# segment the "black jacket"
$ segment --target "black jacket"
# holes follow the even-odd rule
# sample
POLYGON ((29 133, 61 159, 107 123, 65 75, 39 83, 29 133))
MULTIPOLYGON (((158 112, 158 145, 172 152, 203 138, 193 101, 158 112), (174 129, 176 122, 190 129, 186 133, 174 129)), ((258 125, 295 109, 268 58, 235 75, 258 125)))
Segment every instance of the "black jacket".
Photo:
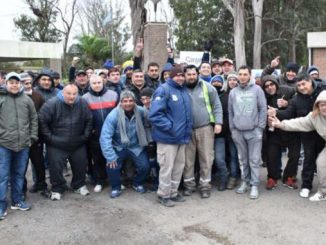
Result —
POLYGON ((42 135, 44 136, 45 142, 51 146, 67 150, 74 150, 86 143, 92 129, 92 114, 88 107, 87 103, 83 98, 78 97, 74 105, 72 106, 67 105, 60 96, 56 96, 45 103, 40 110, 39 117, 42 135))

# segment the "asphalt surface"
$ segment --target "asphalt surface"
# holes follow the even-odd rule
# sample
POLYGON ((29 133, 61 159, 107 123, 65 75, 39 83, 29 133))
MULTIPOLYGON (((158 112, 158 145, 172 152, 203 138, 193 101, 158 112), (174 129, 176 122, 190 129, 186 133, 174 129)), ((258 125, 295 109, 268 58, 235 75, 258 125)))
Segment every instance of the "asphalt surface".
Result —
MULTIPOLYGON (((210 199, 201 199, 198 193, 195 193, 183 203, 178 203, 174 208, 166 208, 157 203, 155 193, 138 194, 131 189, 126 189, 120 197, 116 199, 109 198, 108 193, 109 189, 105 188, 102 193, 94 193, 90 185, 91 195, 84 197, 72 192, 66 193, 61 201, 53 201, 44 198, 38 194, 28 194, 27 201, 33 205, 32 210, 25 212, 21 211, 9 210, 6 219, 0 222, 0 245, 23 244, 74 244, 78 245, 87 244, 192 244, 283 244, 291 245, 306 244, 326 244, 326 202, 313 203, 298 196, 299 190, 291 190, 279 184, 275 190, 268 191, 264 188, 266 169, 261 168, 261 177, 260 196, 258 200, 249 200, 249 193, 240 195, 232 191, 219 192, 214 185, 210 199)), ((312 192, 316 192, 316 183, 312 192)))

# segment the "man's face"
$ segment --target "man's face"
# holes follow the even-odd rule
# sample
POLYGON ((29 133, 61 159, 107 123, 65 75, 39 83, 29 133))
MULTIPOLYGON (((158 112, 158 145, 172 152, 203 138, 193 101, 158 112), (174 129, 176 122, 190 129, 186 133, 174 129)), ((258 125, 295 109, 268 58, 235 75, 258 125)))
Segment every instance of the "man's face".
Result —
POLYGON ((233 71, 234 67, 233 65, 228 62, 224 62, 222 66, 222 68, 223 74, 228 75, 229 73, 233 71))
POLYGON ((203 63, 200 68, 199 73, 203 76, 207 76, 211 75, 211 68, 210 64, 206 63, 203 63))
POLYGON ((149 77, 156 79, 159 77, 159 67, 155 66, 149 66, 147 73, 149 77))
POLYGON ((128 69, 125 73, 126 75, 126 77, 131 78, 133 73, 133 70, 132 69, 128 69))
POLYGON ((322 102, 324 101, 318 103, 318 107, 320 111, 320 114, 324 117, 326 117, 326 102, 322 102))
POLYGON ((295 77, 295 76, 298 74, 291 70, 286 72, 286 76, 289 81, 292 81, 295 77))
POLYGON ((197 81, 198 77, 198 75, 196 69, 187 69, 185 73, 185 77, 186 83, 191 84, 195 83, 197 81))
POLYGON ((248 69, 247 68, 245 69, 240 69, 238 72, 238 77, 240 85, 244 85, 245 86, 249 83, 250 79, 250 73, 248 69))
POLYGON ((185 76, 182 74, 177 74, 177 75, 173 77, 173 80, 178 84, 182 86, 184 84, 185 80, 185 76))
POLYGON ((121 77, 119 72, 111 72, 109 76, 109 81, 111 81, 111 82, 116 84, 119 83, 120 79, 120 77, 121 77))
POLYGON ((102 91, 104 85, 103 84, 103 78, 99 76, 95 78, 92 78, 90 81, 90 83, 91 89, 96 92, 98 92, 102 91))
POLYGON ((53 79, 54 81, 54 85, 56 86, 60 83, 60 79, 53 79))
POLYGON ((308 95, 312 94, 313 90, 313 88, 312 81, 300 80, 302 81, 297 81, 296 85, 297 87, 297 89, 301 94, 308 95))
POLYGON ((147 96, 141 96, 141 101, 146 108, 149 109, 151 100, 151 97, 147 96))
POLYGON ((219 75, 220 74, 222 70, 220 65, 218 64, 214 64, 212 68, 212 73, 215 75, 219 75))
POLYGON ((270 95, 275 95, 277 90, 277 88, 275 84, 276 83, 274 83, 271 81, 266 81, 264 87, 265 92, 270 95))
POLYGON ((144 86, 145 81, 144 80, 144 76, 143 72, 136 72, 132 74, 132 82, 135 86, 140 88, 144 86))
POLYGON ((28 78, 24 80, 23 83, 24 87, 24 91, 29 92, 32 90, 32 78, 28 78))
POLYGON ((170 75, 170 71, 167 71, 163 72, 163 76, 165 82, 166 81, 169 79, 170 75))
POLYGON ((39 84, 43 89, 48 90, 52 87, 52 82, 50 77, 48 76, 41 76, 39 80, 39 84))
POLYGON ((65 103, 69 105, 73 105, 76 100, 78 96, 78 88, 74 85, 67 85, 63 90, 63 95, 65 103))
POLYGON ((92 69, 88 69, 85 71, 89 80, 90 76, 94 74, 94 70, 92 69))
POLYGON ((133 98, 131 97, 125 97, 127 98, 123 98, 121 101, 121 106, 123 110, 128 112, 133 110, 135 106, 135 102, 133 98))
POLYGON ((310 76, 312 80, 319 79, 319 73, 314 73, 310 75, 310 76))
POLYGON ((84 86, 86 87, 88 82, 88 78, 87 75, 86 75, 82 73, 83 74, 80 74, 76 75, 76 83, 80 86, 84 87, 84 86))
POLYGON ((14 94, 18 94, 18 93, 20 90, 22 85, 21 85, 20 81, 19 81, 16 79, 13 78, 9 79, 6 83, 6 88, 9 93, 14 94))

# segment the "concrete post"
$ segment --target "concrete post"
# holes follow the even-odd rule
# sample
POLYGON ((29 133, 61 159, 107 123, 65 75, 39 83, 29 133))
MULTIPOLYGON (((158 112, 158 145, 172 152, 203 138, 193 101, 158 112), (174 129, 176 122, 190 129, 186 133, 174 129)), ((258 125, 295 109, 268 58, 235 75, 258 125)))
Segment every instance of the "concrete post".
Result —
POLYGON ((144 25, 144 40, 143 61, 143 65, 142 69, 147 72, 147 67, 148 63, 153 62, 157 62, 160 66, 160 72, 166 61, 168 56, 167 51, 166 45, 167 43, 167 27, 166 23, 156 22, 150 22, 144 25))

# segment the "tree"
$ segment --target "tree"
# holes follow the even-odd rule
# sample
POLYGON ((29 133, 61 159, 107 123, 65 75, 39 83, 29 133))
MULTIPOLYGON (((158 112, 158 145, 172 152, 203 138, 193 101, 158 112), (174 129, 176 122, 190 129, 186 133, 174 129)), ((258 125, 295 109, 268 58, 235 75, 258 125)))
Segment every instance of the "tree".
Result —
POLYGON ((138 38, 143 38, 144 26, 146 22, 147 18, 146 17, 146 12, 145 5, 147 1, 148 0, 129 0, 129 4, 131 11, 131 23, 133 40, 133 44, 135 47, 136 41, 137 43, 138 38))
POLYGON ((253 68, 261 69, 261 47, 262 27, 262 16, 264 0, 252 0, 252 7, 254 15, 254 20, 255 24, 254 35, 253 55, 253 68))
POLYGON ((26 0, 26 2, 33 13, 35 17, 34 18, 23 14, 19 17, 14 19, 14 23, 17 29, 19 29, 21 33, 21 40, 25 41, 48 42, 56 42, 61 41, 61 34, 54 25, 52 24, 56 22, 57 17, 58 13, 57 9, 52 7, 58 5, 58 0, 41 0, 37 1, 33 0, 26 0))
POLYGON ((234 44, 235 56, 236 64, 237 66, 246 65, 245 39, 245 10, 244 5, 246 0, 222 0, 226 8, 229 10, 233 17, 234 21, 234 44))

